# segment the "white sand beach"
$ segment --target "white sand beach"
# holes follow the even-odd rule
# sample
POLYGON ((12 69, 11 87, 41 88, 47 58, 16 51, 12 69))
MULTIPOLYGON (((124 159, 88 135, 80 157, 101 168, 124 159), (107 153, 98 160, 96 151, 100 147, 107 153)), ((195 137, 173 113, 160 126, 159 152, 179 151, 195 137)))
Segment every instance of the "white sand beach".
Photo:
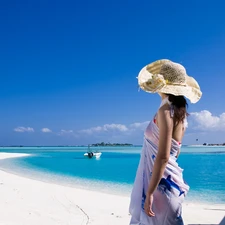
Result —
MULTIPOLYGON (((0 225, 84 225, 124 225, 129 224, 130 217, 128 212, 129 202, 129 198, 127 197, 105 194, 100 192, 96 192, 57 185, 55 184, 42 182, 22 177, 2 171, 0 171, 0 210, 1 214, 0 219, 0 225)), ((185 203, 183 207, 183 215, 186 225, 190 224, 194 225, 201 224, 219 224, 223 219, 225 215, 225 204, 220 205, 191 203, 185 203)), ((0 153, 0 159, 12 157, 21 157, 26 154, 8 153, 0 153)))

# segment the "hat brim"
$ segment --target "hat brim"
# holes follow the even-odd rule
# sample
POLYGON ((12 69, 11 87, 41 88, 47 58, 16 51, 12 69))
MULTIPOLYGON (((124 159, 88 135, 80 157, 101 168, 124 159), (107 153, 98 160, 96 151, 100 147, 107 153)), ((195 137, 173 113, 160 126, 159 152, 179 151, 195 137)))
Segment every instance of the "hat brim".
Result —
POLYGON ((189 99, 191 103, 195 103, 199 101, 203 93, 195 88, 188 86, 178 86, 168 85, 164 87, 160 90, 161 93, 170 94, 177 96, 184 96, 189 99))
POLYGON ((141 89, 147 92, 152 93, 159 93, 172 94, 176 96, 184 96, 189 99, 191 103, 195 103, 199 101, 202 95, 202 93, 199 86, 197 82, 194 78, 187 75, 186 76, 186 85, 181 85, 165 84, 165 83, 153 90, 149 87, 148 82, 150 78, 151 80, 152 74, 157 74, 159 75, 161 67, 164 63, 169 61, 171 60, 164 59, 162 60, 158 60, 144 67, 140 72, 138 76, 138 82, 141 89))
POLYGON ((149 90, 149 89, 147 85, 143 84, 139 87, 146 92, 151 93, 160 93, 171 94, 177 96, 183 96, 189 99, 191 103, 195 103, 199 101, 202 95, 202 92, 199 90, 193 87, 187 86, 183 86, 165 85, 164 87, 154 90, 155 91, 149 90))

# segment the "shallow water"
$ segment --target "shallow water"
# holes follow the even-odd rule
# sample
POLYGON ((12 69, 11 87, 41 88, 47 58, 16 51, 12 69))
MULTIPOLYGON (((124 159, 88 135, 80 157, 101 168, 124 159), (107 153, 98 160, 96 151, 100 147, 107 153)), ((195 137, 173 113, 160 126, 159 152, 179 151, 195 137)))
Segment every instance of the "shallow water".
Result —
MULTIPOLYGON (((29 157, 5 159, 1 161, 0 168, 17 174, 44 181, 51 182, 88 189, 104 192, 125 195, 129 196, 131 191, 140 156, 141 146, 135 147, 107 147, 93 148, 93 150, 100 150, 103 154, 99 160, 84 158, 84 154, 88 147, 51 147, 1 148, 0 152, 16 152, 33 154, 29 157)), ((195 201, 217 203, 225 203, 225 147, 205 147, 183 146, 178 161, 180 167, 184 169, 184 179, 190 185, 190 190, 187 199, 189 201, 195 201)))

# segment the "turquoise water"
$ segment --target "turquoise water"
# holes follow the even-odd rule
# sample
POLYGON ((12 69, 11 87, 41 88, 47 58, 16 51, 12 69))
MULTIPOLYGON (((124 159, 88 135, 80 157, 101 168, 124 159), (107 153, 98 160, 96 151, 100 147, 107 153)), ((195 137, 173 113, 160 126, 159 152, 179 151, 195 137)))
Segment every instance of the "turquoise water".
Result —
MULTIPOLYGON (((0 168, 7 171, 35 179, 72 186, 99 191, 124 195, 129 196, 131 191, 136 171, 140 157, 141 147, 111 147, 93 148, 93 150, 100 150, 103 154, 99 160, 84 158, 83 155, 87 149, 86 147, 40 147, 4 148, 0 148, 0 152, 7 152, 28 153, 33 155, 29 157, 6 159, 1 161, 0 168)), ((225 147, 192 147, 183 146, 178 161, 179 165, 184 169, 184 176, 185 180, 190 186, 190 191, 186 201, 196 201, 218 203, 225 203, 225 147)))

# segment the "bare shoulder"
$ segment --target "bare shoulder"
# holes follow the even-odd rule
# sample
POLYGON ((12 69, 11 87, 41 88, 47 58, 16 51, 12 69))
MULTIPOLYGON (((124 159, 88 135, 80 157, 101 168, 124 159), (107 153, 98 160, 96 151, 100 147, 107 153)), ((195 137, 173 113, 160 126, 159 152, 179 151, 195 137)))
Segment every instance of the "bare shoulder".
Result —
POLYGON ((173 119, 170 114, 170 107, 168 104, 164 104, 158 111, 158 118, 159 136, 159 149, 161 149, 164 153, 166 152, 169 154, 171 143, 173 131, 173 119))
POLYGON ((170 122, 173 124, 173 119, 170 114, 170 106, 167 104, 163 105, 158 111, 158 118, 159 122, 162 121, 167 122, 165 121, 170 122))

